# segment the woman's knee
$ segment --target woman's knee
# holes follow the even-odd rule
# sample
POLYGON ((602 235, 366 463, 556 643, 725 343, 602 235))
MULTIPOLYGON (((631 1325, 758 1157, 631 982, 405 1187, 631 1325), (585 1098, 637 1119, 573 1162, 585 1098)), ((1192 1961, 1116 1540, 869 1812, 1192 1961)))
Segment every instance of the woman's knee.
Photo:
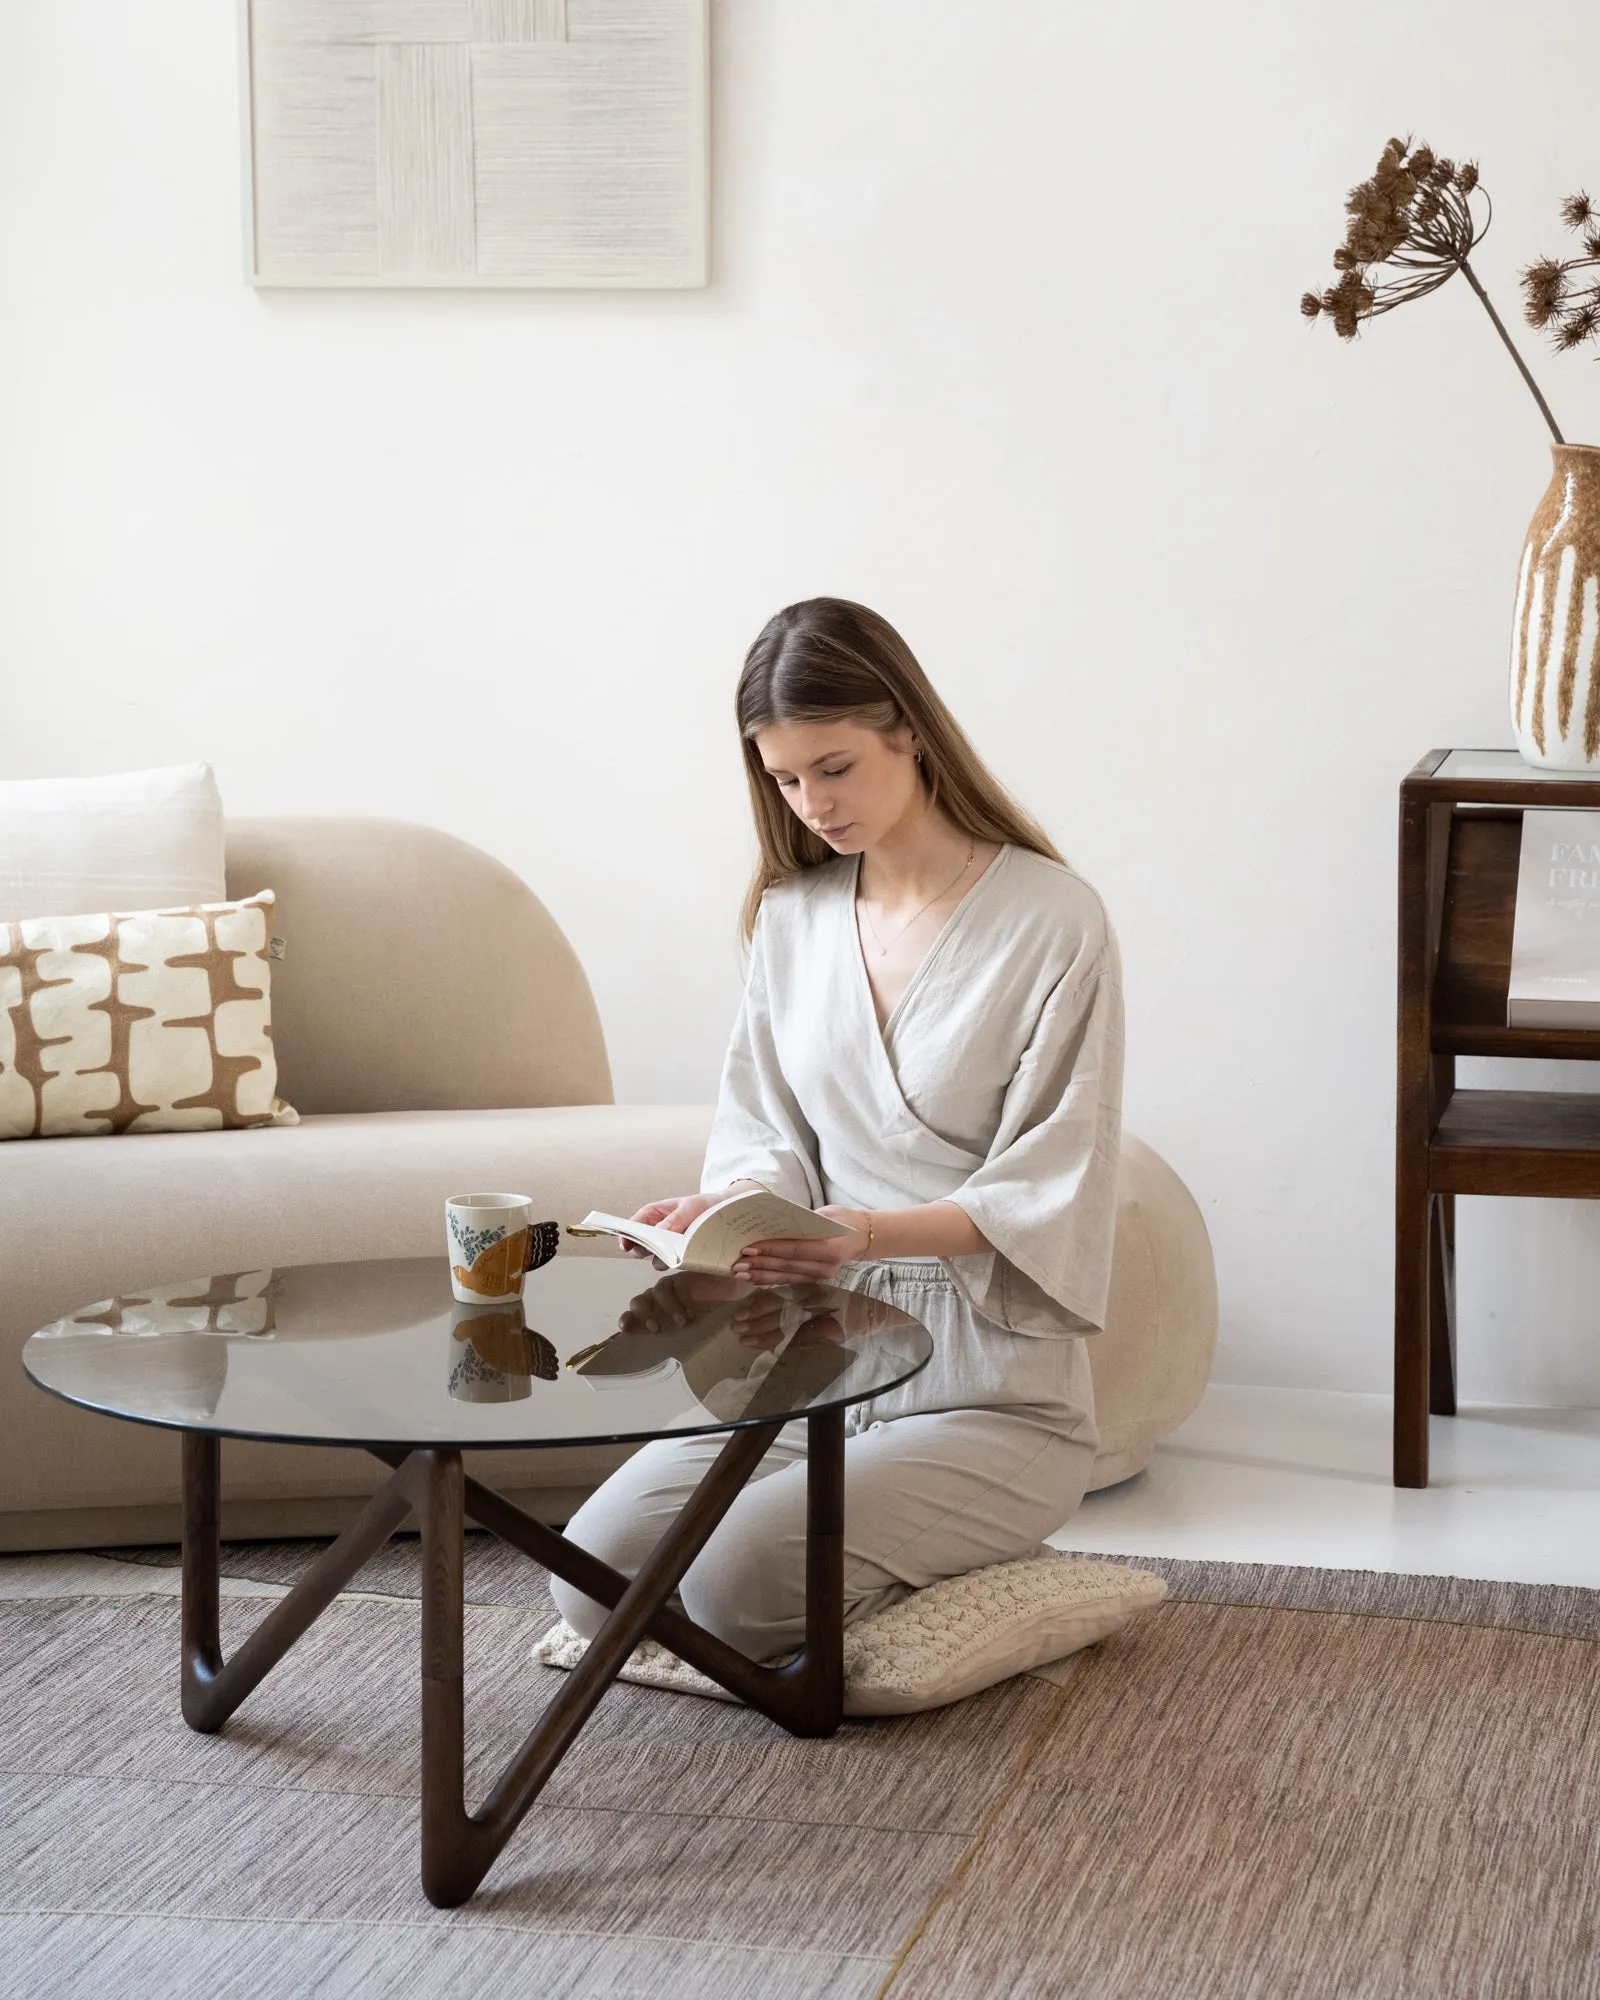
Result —
POLYGON ((549 1586, 550 1594, 559 1615, 571 1629, 586 1641, 594 1640, 607 1614, 604 1607, 563 1580, 552 1577, 549 1586))
MULTIPOLYGON (((607 1608, 564 1579, 551 1575, 549 1579, 549 1591, 558 1613, 573 1630, 586 1640, 593 1640, 608 1614, 607 1608)), ((576 1533, 573 1524, 569 1523, 566 1536, 622 1574, 632 1574, 618 1558, 622 1552, 605 1546, 595 1547, 593 1540, 576 1533)))
POLYGON ((800 1647, 804 1637, 804 1539, 791 1547, 791 1537, 739 1532, 741 1524, 729 1519, 712 1539, 686 1574, 680 1588, 685 1612, 693 1621, 747 1657, 759 1661, 800 1647))
MULTIPOLYGON (((566 1538, 619 1573, 631 1578, 648 1549, 648 1538, 641 1549, 636 1515, 603 1485, 572 1516, 563 1532, 566 1538)), ((553 1575, 549 1579, 549 1592, 562 1619, 585 1640, 593 1640, 608 1614, 608 1608, 567 1581, 553 1575)))

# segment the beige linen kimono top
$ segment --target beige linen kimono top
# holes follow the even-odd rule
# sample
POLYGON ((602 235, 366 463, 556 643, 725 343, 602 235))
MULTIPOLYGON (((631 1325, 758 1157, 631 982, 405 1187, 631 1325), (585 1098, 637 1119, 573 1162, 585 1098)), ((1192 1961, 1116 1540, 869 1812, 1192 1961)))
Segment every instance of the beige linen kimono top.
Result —
POLYGON ((947 920, 880 1032, 858 937, 854 907, 860 857, 837 857, 769 888, 759 908, 745 992, 722 1075, 701 1185, 707 1192, 747 1178, 803 1205, 891 1209, 947 1199, 961 1205, 995 1250, 980 1255, 843 1266, 840 1281, 893 1299, 932 1327, 937 1351, 927 1370, 872 1408, 880 1416, 953 1408, 1081 1403, 1087 1374, 1078 1337, 1103 1325, 1113 1247, 1123 1059, 1123 1017, 1117 945, 1097 893, 1065 865, 1005 844, 947 920), (946 1310, 929 1315, 930 1290, 913 1282, 916 1266, 948 1277, 946 1310))

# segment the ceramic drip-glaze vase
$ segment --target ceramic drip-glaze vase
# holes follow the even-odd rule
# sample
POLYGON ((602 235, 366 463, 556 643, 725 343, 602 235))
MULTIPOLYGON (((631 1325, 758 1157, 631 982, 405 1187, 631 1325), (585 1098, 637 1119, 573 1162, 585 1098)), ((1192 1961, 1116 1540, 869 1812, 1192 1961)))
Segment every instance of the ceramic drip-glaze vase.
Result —
POLYGON ((1553 444, 1554 474, 1531 524, 1520 563, 1512 634, 1510 696, 1517 747, 1525 760, 1536 767, 1600 772, 1600 516, 1600 447, 1553 444))

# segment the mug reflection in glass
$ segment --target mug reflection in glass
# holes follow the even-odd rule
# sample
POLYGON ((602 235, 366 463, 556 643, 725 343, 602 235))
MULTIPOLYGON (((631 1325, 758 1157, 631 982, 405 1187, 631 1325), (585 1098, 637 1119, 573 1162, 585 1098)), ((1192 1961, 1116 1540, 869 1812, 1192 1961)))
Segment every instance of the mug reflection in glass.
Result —
POLYGON ((506 1402, 530 1396, 533 1378, 556 1380, 559 1358, 552 1343, 525 1323, 520 1299, 501 1307, 453 1307, 448 1389, 451 1398, 471 1402, 506 1402))

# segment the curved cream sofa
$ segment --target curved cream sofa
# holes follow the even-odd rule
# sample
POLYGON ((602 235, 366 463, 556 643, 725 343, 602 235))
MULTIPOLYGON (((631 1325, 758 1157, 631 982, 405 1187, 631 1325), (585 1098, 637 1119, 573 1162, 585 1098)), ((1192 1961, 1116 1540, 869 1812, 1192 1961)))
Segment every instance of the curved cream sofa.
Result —
MULTIPOLYGON (((229 893, 275 889, 288 955, 275 973, 274 1022, 282 1095, 302 1113, 297 1127, 20 1142, 0 1147, 0 1549, 75 1547, 168 1540, 177 1536, 178 1444, 174 1434, 92 1416, 40 1394, 23 1377, 16 1354, 32 1329, 92 1300, 197 1274, 267 1265, 431 1254, 438 1246, 442 1197, 458 1185, 516 1185, 556 1212, 629 1211, 663 1190, 697 1187, 711 1107, 614 1104, 602 1031, 585 974, 565 936, 535 895, 507 869, 460 840, 410 823, 358 818, 285 818, 229 822, 229 893)), ((1103 1441, 1096 1485, 1129 1476, 1200 1397, 1215 1335, 1215 1296, 1203 1223, 1180 1181, 1148 1148, 1128 1142, 1109 1325, 1091 1344, 1103 1441)), ((223 1453, 225 1532, 241 1537, 327 1533, 343 1525, 383 1474, 365 1454, 230 1442, 223 1453)), ((611 1448, 486 1455, 473 1470, 548 1519, 561 1520, 625 1452, 611 1448)))

